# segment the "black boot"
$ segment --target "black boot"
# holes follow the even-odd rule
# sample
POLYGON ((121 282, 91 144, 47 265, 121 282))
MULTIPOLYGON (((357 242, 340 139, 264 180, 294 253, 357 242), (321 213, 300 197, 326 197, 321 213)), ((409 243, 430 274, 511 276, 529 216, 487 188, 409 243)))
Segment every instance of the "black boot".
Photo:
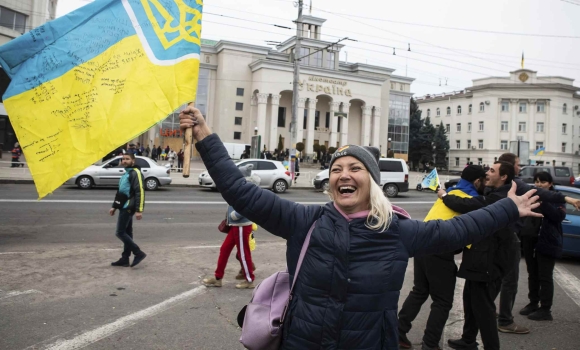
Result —
POLYGON ((520 315, 522 315, 526 316, 531 314, 539 309, 539 307, 538 303, 530 303, 527 305, 519 311, 520 315))
POLYGON ((549 309, 541 308, 536 311, 528 315, 528 319, 536 321, 552 321, 553 319, 551 312, 549 309))
POLYGON ((131 267, 133 267, 139 264, 147 255, 143 252, 136 254, 132 264, 131 263, 131 267))
POLYGON ((466 350, 474 349, 478 349, 478 344, 477 342, 469 343, 462 339, 458 339, 452 340, 454 339, 448 339, 448 344, 451 348, 455 349, 466 350))
POLYGON ((129 267, 129 258, 121 257, 118 261, 111 263, 112 266, 129 267))

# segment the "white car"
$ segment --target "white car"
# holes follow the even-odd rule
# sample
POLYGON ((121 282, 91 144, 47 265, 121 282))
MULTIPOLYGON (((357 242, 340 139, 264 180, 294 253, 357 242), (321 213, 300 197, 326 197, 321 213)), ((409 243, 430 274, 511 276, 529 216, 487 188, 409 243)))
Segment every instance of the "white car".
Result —
MULTIPOLYGON (((252 174, 260 177, 260 187, 271 189, 277 193, 284 193, 292 184, 291 173, 285 168, 281 162, 261 159, 245 159, 243 160, 235 161, 236 167, 246 166, 250 164, 253 164, 252 174)), ((207 171, 203 171, 198 177, 199 185, 213 190, 217 190, 216 186, 212 179, 207 171)))
MULTIPOLYGON (((399 192, 408 192, 409 187, 408 178, 408 168, 404 160, 393 158, 382 158, 379 160, 380 178, 380 185, 383 189, 384 192, 387 197, 396 197, 399 192)), ((325 169, 317 174, 313 181, 313 185, 316 189, 320 189, 324 191, 328 191, 329 177, 329 169, 325 169)))
MULTIPOLYGON (((122 156, 117 156, 100 165, 95 164, 90 166, 67 181, 64 185, 76 185, 80 188, 85 189, 89 189, 95 186, 117 186, 121 177, 125 172, 124 168, 121 164, 122 156)), ((171 184, 172 180, 170 176, 170 170, 168 166, 162 166, 158 164, 153 160, 149 158, 140 156, 136 156, 136 165, 140 167, 145 181, 144 186, 146 190, 155 190, 159 188, 157 187, 171 184)))

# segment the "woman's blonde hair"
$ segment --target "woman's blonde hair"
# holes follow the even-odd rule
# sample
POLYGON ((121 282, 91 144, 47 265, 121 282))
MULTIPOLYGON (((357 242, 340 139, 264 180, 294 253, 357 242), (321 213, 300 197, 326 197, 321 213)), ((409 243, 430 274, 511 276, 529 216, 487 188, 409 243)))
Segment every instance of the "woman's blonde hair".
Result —
MULTIPOLYGON (((380 186, 377 184, 369 173, 370 187, 370 191, 369 212, 365 226, 373 230, 384 231, 389 227, 392 220, 393 210, 391 203, 384 194, 380 186)), ((332 201, 335 201, 330 191, 323 192, 328 195, 332 201)))

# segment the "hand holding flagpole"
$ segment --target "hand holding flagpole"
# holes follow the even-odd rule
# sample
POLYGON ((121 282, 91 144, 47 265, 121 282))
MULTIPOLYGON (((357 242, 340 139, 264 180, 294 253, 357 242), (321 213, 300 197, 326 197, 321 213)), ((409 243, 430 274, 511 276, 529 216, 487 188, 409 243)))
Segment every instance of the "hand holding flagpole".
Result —
MULTIPOLYGON (((189 127, 185 129, 185 139, 184 156, 184 160, 183 165, 182 174, 184 178, 189 178, 190 174, 190 166, 192 146, 192 140, 193 132, 192 127, 189 127)), ((193 102, 188 104, 188 106, 194 107, 194 103, 193 102)))
POLYGON ((179 114, 180 122, 180 129, 185 130, 186 146, 184 154, 184 162, 183 177, 189 177, 191 152, 192 138, 198 142, 201 141, 206 137, 212 134, 212 133, 206 123, 204 118, 199 109, 195 108, 193 103, 191 103, 179 114))

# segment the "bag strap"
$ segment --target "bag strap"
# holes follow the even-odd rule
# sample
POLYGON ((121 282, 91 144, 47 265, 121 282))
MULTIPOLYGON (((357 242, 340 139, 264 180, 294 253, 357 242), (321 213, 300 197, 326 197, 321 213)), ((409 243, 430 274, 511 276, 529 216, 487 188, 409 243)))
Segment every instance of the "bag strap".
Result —
POLYGON ((296 283, 299 272, 306 252, 308 248, 311 236, 317 220, 312 224, 309 230, 302 247, 297 265, 295 272, 293 281, 292 286, 290 290, 289 296, 282 313, 280 320, 280 327, 282 327, 285 319, 289 304, 293 297, 293 290, 296 283))

